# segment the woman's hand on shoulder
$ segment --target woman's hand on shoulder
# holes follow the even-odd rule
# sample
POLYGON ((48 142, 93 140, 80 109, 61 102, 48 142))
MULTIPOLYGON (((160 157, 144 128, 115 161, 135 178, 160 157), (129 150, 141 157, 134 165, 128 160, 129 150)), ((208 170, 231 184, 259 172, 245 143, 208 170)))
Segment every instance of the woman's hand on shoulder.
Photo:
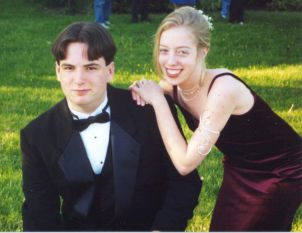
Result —
POLYGON ((142 79, 142 80, 137 81, 135 82, 129 87, 132 93, 132 99, 136 101, 138 105, 144 106, 146 104, 150 104, 153 106, 158 104, 164 96, 164 92, 162 88, 155 82, 151 80, 142 79))
POLYGON ((159 85, 163 90, 164 92, 164 94, 171 95, 169 96, 173 97, 173 86, 164 80, 160 80, 159 85))

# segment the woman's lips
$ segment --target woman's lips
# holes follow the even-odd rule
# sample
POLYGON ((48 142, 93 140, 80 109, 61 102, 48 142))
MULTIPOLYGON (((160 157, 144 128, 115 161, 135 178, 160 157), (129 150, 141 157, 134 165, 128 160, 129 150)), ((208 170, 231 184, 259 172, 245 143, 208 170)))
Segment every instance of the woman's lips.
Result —
POLYGON ((182 70, 183 69, 172 69, 166 68, 166 72, 167 76, 171 78, 175 78, 178 77, 182 70))

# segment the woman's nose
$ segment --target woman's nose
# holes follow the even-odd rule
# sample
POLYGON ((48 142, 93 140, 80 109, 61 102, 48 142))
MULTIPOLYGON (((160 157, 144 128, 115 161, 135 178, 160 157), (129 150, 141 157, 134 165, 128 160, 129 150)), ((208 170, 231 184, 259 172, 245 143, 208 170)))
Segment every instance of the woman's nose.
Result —
POLYGON ((176 64, 176 58, 175 54, 169 54, 167 62, 168 62, 168 65, 172 65, 176 64))

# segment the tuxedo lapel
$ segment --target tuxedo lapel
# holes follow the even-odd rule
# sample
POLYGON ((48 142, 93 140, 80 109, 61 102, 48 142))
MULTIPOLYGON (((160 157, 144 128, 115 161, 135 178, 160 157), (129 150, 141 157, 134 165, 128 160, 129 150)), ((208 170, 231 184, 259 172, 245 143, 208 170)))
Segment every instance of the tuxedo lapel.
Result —
POLYGON ((111 124, 111 131, 112 153, 113 165, 114 179, 114 183, 116 203, 116 214, 119 215, 125 211, 130 203, 131 198, 134 190, 136 179, 137 168, 139 160, 139 156, 140 146, 130 135, 119 126, 116 122, 112 121, 111 124))
POLYGON ((73 128, 72 117, 69 109, 67 104, 67 100, 65 99, 58 104, 58 109, 56 119, 54 120, 57 125, 55 126, 57 134, 56 137, 57 139, 56 144, 61 152, 62 153, 69 142, 69 141, 74 130, 73 128))
POLYGON ((136 133, 136 129, 134 119, 131 115, 131 113, 127 107, 128 105, 123 98, 119 97, 121 93, 109 86, 108 95, 108 99, 110 104, 111 114, 111 136, 112 156, 113 162, 114 184, 116 203, 116 212, 117 216, 122 214, 127 209, 130 204, 131 198, 133 194, 135 186, 137 170, 139 161, 140 145, 133 137, 136 133))
POLYGON ((65 149, 58 162, 63 172, 71 187, 74 186, 81 187, 75 190, 77 197, 73 205, 74 210, 81 215, 85 216, 88 214, 93 198, 95 188, 94 175, 89 161, 81 138, 79 132, 74 132, 71 136, 70 140, 65 149))
POLYGON ((72 133, 70 140, 65 149, 58 162, 60 166, 63 171, 65 176, 70 183, 85 183, 93 181, 94 177, 89 160, 87 159, 87 155, 80 135, 77 131, 72 133))
POLYGON ((67 180, 70 188, 76 187, 80 187, 76 191, 72 191, 78 196, 74 199, 73 208, 75 212, 83 216, 87 215, 89 211, 93 198, 95 188, 94 179, 94 174, 91 167, 85 148, 80 135, 77 131, 73 129, 72 120, 67 104, 66 99, 59 104, 58 126, 57 144, 60 149, 62 153, 59 158, 58 161, 59 166, 63 172, 65 177, 67 180))

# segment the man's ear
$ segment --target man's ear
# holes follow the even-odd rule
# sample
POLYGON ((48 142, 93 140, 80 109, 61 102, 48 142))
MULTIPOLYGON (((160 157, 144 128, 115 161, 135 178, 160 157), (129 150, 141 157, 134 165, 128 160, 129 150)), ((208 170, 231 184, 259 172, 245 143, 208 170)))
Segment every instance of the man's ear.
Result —
POLYGON ((58 81, 59 81, 60 69, 60 67, 57 61, 55 63, 56 76, 58 81))
POLYGON ((115 68, 113 60, 108 66, 107 64, 108 74, 108 82, 113 80, 115 72, 115 68))

